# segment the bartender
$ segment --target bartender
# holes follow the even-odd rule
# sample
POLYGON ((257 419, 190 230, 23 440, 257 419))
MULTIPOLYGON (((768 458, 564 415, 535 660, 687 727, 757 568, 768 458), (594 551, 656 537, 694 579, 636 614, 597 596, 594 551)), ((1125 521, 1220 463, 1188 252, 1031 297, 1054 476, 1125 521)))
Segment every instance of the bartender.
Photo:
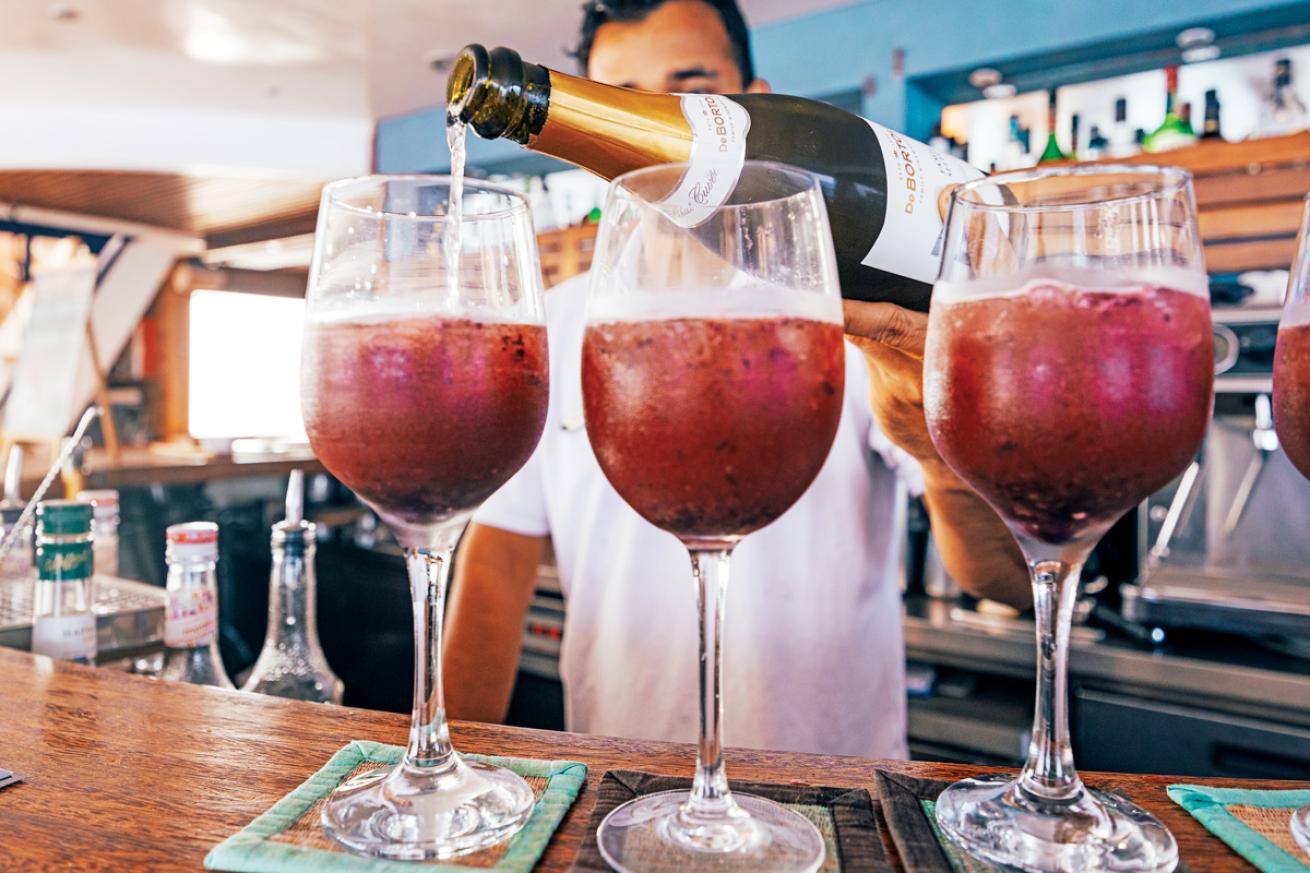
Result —
MULTIPOLYGON (((731 746, 884 758, 906 757, 906 702, 899 580, 905 492, 923 495, 944 565, 965 591, 1024 607, 1030 599, 1027 573, 1016 545, 994 512, 944 465, 929 439, 922 406, 922 362, 927 317, 886 303, 844 303, 848 340, 844 413, 829 458, 807 493, 777 521, 743 539, 734 552, 724 640, 725 735, 731 746)), ((540 444, 524 468, 479 510, 462 543, 446 626, 444 682, 450 716, 490 722, 503 720, 516 676, 524 620, 547 541, 552 541, 567 606, 560 665, 569 730, 647 739, 687 741, 696 735, 698 627, 685 547, 637 515, 610 486, 593 454, 583 426, 580 368, 587 277, 562 282, 546 295, 551 374, 550 414, 540 444)), ((745 21, 733 0, 595 0, 585 6, 577 57, 586 76, 608 84, 661 92, 765 92, 769 85, 755 75, 745 21)))

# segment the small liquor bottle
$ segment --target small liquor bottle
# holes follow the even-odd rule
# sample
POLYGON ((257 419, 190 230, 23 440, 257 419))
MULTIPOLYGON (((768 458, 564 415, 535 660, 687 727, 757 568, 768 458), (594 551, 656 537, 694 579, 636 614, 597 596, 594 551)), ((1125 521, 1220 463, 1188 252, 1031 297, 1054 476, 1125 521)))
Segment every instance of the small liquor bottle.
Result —
POLYGON ((218 613, 216 574, 218 526, 210 521, 171 525, 166 532, 167 588, 169 603, 165 621, 165 661, 160 677, 168 680, 230 688, 234 687, 224 671, 218 649, 218 613))

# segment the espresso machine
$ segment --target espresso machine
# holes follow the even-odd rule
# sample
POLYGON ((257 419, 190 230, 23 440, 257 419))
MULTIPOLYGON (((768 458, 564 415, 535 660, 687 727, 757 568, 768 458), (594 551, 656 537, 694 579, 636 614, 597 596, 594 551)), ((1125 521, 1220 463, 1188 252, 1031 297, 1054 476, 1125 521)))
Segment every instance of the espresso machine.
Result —
POLYGON ((1148 627, 1203 629, 1271 640, 1296 650, 1310 642, 1310 482, 1300 475, 1280 449, 1271 414, 1272 370, 1280 309, 1276 307, 1217 307, 1214 311, 1217 374, 1214 415, 1198 459, 1174 484, 1147 499, 1137 512, 1139 573, 1137 583, 1123 587, 1123 616, 1148 627))

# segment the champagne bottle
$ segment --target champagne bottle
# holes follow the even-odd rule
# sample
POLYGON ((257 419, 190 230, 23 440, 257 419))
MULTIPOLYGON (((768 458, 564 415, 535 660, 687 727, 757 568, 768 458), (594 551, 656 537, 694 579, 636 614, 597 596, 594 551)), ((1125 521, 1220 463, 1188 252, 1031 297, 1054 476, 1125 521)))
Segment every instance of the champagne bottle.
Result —
POLYGON ((742 162, 748 159, 773 160, 808 169, 820 178, 835 242, 843 295, 852 299, 888 301, 925 312, 939 267, 942 224, 939 203, 951 186, 983 175, 979 170, 905 136, 828 105, 802 98, 769 94, 720 95, 648 93, 605 85, 524 62, 513 50, 470 45, 460 52, 452 68, 447 94, 449 121, 466 123, 483 139, 505 138, 585 168, 607 179, 643 166, 684 161, 692 165, 682 183, 666 198, 670 213, 691 226, 732 194, 742 162))

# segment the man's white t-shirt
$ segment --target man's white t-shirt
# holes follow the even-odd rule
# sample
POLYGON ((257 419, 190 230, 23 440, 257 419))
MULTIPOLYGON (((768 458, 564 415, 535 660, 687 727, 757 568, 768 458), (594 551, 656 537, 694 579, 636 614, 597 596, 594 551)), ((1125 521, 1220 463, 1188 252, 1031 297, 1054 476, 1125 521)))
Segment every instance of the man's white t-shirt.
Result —
MULTIPOLYGON (((725 617, 723 680, 726 744, 754 748, 887 758, 906 757, 906 705, 899 586, 905 491, 921 492, 919 467, 876 428, 869 404, 867 372, 859 352, 848 344, 845 399, 841 422, 831 453, 811 488, 776 522, 744 538, 732 556, 725 617)), ((698 628, 688 552, 677 539, 641 518, 612 488, 595 459, 584 428, 580 365, 587 283, 585 274, 555 287, 546 296, 551 375, 549 411, 542 439, 526 466, 478 510, 475 521, 518 534, 551 536, 566 602, 561 662, 567 725, 571 731, 693 743, 698 725, 698 628)))

